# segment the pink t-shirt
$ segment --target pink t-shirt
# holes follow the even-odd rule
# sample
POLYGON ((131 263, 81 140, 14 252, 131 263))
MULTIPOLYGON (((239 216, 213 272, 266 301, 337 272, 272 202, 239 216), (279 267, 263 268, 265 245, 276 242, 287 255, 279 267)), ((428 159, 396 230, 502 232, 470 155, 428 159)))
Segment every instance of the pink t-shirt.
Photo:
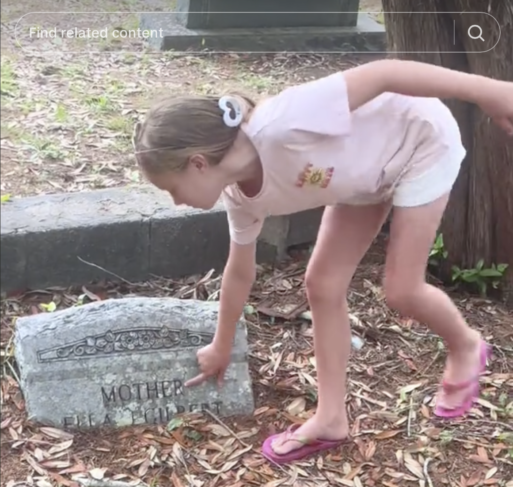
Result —
POLYGON ((411 179, 423 173, 449 155, 462 150, 459 130, 448 108, 439 99, 412 97, 390 93, 383 94, 352 112, 349 108, 346 83, 342 72, 288 88, 260 104, 242 128, 255 146, 263 166, 263 185, 259 194, 252 198, 246 197, 235 184, 223 191, 223 202, 227 211, 231 238, 239 244, 247 244, 257 239, 266 216, 289 214, 313 208, 341 204, 371 204, 389 197, 401 179, 411 179))

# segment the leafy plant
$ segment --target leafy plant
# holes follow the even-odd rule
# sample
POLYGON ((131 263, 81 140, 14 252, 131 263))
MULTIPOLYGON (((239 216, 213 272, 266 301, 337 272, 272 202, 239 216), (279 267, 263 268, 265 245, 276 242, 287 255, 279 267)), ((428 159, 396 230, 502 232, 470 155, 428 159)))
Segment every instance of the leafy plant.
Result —
POLYGON ((434 266, 438 266, 441 260, 447 258, 448 254, 447 250, 444 247, 443 235, 440 233, 437 237, 430 252, 429 257, 429 264, 434 266))
POLYGON ((2 56, 1 67, 0 86, 0 90, 2 98, 6 96, 12 97, 18 95, 18 90, 17 81, 15 73, 15 69, 12 62, 6 57, 2 56))
POLYGON ((450 431, 445 430, 441 432, 439 438, 442 445, 447 445, 453 442, 454 438, 453 433, 450 431))
POLYGON ((55 108, 55 119, 60 123, 65 123, 68 119, 68 114, 65 105, 61 103, 57 103, 56 107, 55 108))
POLYGON ((39 304, 40 308, 47 312, 52 312, 56 311, 57 307, 56 303, 53 301, 49 302, 51 303, 41 303, 39 304))
POLYGON ((503 277, 508 266, 508 264, 494 264, 489 268, 484 268, 484 260, 482 259, 477 263, 475 268, 469 269, 461 269, 457 266, 452 266, 452 282, 462 282, 475 285, 482 296, 486 296, 489 284, 495 289, 498 288, 500 281, 503 277))
MULTIPOLYGON (((457 266, 452 266, 452 282, 469 284, 476 287, 479 292, 484 298, 487 294, 490 285, 494 289, 498 289, 501 280, 504 276, 509 264, 492 264, 491 267, 484 267, 484 260, 480 259, 474 268, 468 269, 462 269, 457 266)), ((429 256, 429 265, 436 267, 440 265, 443 259, 448 258, 448 252, 445 248, 444 244, 443 235, 439 232, 431 249, 429 256)))
POLYGON ((170 431, 172 431, 181 427, 184 425, 184 421, 183 419, 179 417, 174 417, 176 418, 171 419, 167 426, 167 430, 170 431))

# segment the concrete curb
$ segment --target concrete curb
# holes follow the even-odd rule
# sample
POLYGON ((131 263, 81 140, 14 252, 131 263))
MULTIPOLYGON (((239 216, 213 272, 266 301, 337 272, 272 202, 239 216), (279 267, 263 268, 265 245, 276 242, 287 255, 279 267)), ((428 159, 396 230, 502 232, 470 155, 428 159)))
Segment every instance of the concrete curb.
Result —
MULTIPOLYGON (((117 279, 104 270, 130 281, 145 280, 154 275, 176 278, 206 272, 211 269, 222 270, 228 254, 229 239, 226 215, 221 203, 207 212, 176 207, 167 195, 150 187, 129 187, 78 193, 69 193, 22 198, 3 204, 1 208, 1 292, 10 292, 18 290, 80 285, 103 278, 117 279)), ((323 209, 294 214, 290 217, 271 217, 266 223, 259 242, 257 259, 258 263, 271 263, 281 258, 288 246, 309 243, 315 240, 323 209)))

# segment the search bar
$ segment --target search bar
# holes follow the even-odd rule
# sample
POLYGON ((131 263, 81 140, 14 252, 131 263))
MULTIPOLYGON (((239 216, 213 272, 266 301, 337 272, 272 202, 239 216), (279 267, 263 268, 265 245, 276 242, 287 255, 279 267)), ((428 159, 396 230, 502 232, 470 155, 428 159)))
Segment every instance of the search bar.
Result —
MULTIPOLYGON (((189 29, 183 23, 184 11, 161 12, 94 12, 29 12, 21 17, 15 25, 14 35, 19 47, 40 52, 58 51, 70 53, 87 53, 113 51, 140 52, 145 43, 158 49, 169 49, 190 54, 237 52, 242 53, 271 53, 275 52, 304 53, 384 54, 461 53, 485 53, 491 51, 499 42, 501 35, 500 23, 491 14, 484 12, 242 12, 209 12, 207 17, 220 16, 236 18, 234 14, 242 16, 247 25, 252 16, 266 14, 274 27, 226 29, 189 29), (396 52, 384 42, 385 27, 379 20, 384 17, 389 21, 408 26, 408 22, 413 22, 421 39, 415 39, 410 50, 396 52), (358 19, 358 26, 342 26, 339 19, 345 16, 349 19, 358 19), (436 25, 436 34, 426 26, 436 25), (427 34, 422 37, 423 29, 427 34)), ((186 12, 190 14, 202 14, 205 18, 205 12, 186 12)))
POLYGON ((420 51, 388 51, 398 53, 486 53, 496 47, 500 40, 501 34, 501 27, 497 19, 487 12, 389 12, 390 18, 402 23, 409 19, 420 27, 418 34, 422 39, 412 44, 424 43, 425 47, 420 51), (432 34, 422 37, 422 26, 434 22, 438 27, 438 37, 432 34), (433 15, 437 17, 435 21, 433 15), (443 27, 446 27, 445 33, 443 27))
POLYGON ((481 40, 482 42, 486 42, 484 38, 483 37, 483 31, 481 26, 477 24, 474 24, 469 27, 468 32, 467 32, 469 37, 474 40, 481 40))

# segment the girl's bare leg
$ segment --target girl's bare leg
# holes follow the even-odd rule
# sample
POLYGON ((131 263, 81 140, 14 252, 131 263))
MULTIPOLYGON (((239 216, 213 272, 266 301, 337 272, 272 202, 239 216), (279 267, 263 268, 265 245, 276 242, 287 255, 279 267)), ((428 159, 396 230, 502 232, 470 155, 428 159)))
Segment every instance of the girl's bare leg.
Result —
MULTIPOLYGON (((448 358, 444 377, 448 383, 463 383, 473 378, 479 369, 480 334, 469 327, 453 302, 443 291, 425 282, 425 274, 429 256, 443 213, 448 201, 448 194, 427 205, 416 207, 402 207, 394 208, 387 258, 385 276, 385 290, 388 304, 402 314, 425 324, 435 333, 443 338, 448 349, 448 358)), ((440 391, 438 398, 439 405, 451 409, 459 406, 469 391, 461 390, 449 393, 440 391)))
MULTIPOLYGON (((321 225, 315 248, 310 260, 305 279, 307 293, 313 316, 314 342, 318 379, 318 404, 316 413, 296 431, 295 435, 315 439, 344 439, 349 431, 345 404, 346 386, 346 372, 350 350, 350 332, 346 296, 351 280, 360 261, 377 235, 390 209, 389 202, 380 205, 366 206, 345 206, 333 208, 326 208, 321 225)), ((273 442, 273 450, 280 455, 303 446, 300 442, 293 440, 282 442, 282 437, 273 442)))

